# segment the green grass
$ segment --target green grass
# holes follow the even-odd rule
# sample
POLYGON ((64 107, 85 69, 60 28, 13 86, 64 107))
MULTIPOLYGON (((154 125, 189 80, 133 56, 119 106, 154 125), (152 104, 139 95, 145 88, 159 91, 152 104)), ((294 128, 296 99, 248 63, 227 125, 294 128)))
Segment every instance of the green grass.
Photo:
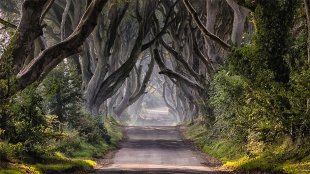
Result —
POLYGON ((31 174, 41 174, 41 172, 35 167, 31 165, 22 164, 16 163, 3 163, 2 162, 1 167, 6 169, 1 170, 0 168, 0 174, 22 174, 26 173, 31 174))
POLYGON ((68 158, 64 156, 60 153, 56 153, 55 157, 55 161, 54 163, 44 164, 39 163, 34 165, 28 164, 8 163, 6 164, 6 168, 9 168, 4 170, 0 170, 0 174, 21 174, 26 173, 30 174, 57 173, 69 173, 75 171, 81 171, 92 170, 93 168, 96 164, 95 162, 91 160, 75 159, 68 158))
MULTIPOLYGON (((106 153, 116 147, 118 143, 123 137, 122 128, 114 119, 110 118, 106 118, 105 122, 105 126, 109 135, 111 136, 111 144, 107 144, 106 142, 102 141, 96 144, 91 144, 84 141, 79 141, 76 149, 72 149, 70 156, 75 158, 69 158, 59 152, 55 154, 54 161, 59 161, 54 164, 36 164, 35 167, 43 173, 69 173, 73 171, 80 170, 78 171, 85 170, 90 170, 97 164, 93 161, 86 158, 95 157, 102 157, 106 153)), ((53 161, 52 159, 48 161, 53 161)))
POLYGON ((184 134, 185 138, 186 138, 193 141, 196 145, 200 147, 202 151, 211 155, 219 159, 224 162, 232 160, 237 159, 246 154, 243 150, 241 145, 231 140, 208 140, 206 134, 207 136, 207 128, 202 125, 198 123, 195 123, 186 130, 184 134))
POLYGON ((0 174, 22 174, 21 171, 17 170, 0 170, 0 174))
POLYGON ((65 160, 60 163, 52 164, 39 164, 33 165, 42 173, 69 173, 75 171, 79 171, 92 170, 93 168, 96 164, 95 162, 91 160, 73 159, 67 159, 69 160, 65 160))
POLYGON ((55 153, 55 156, 50 159, 49 158, 50 163, 46 164, 38 164, 34 165, 34 166, 42 171, 57 171, 68 170, 73 168, 90 169, 96 165, 96 163, 95 162, 91 160, 87 160, 75 158, 69 158, 59 152, 55 153), (53 162, 54 160, 54 164, 53 162))
POLYGON ((118 144, 121 139, 122 141, 123 135, 122 129, 121 127, 116 121, 116 120, 111 117, 107 117, 105 120, 105 128, 106 128, 108 133, 111 137, 111 141, 112 145, 117 146, 117 144, 118 144))
POLYGON ((187 129, 184 133, 185 138, 189 139, 195 142, 195 144, 199 146, 201 149, 204 146, 207 140, 206 136, 203 136, 207 134, 207 129, 203 126, 200 124, 196 123, 191 126, 187 128, 187 129))
POLYGON ((207 153, 219 159, 224 162, 231 161, 229 160, 237 159, 245 155, 241 145, 236 142, 229 140, 215 140, 210 142, 209 142, 206 144, 204 146, 202 150, 207 153))
POLYGON ((266 171, 280 173, 299 174, 303 174, 310 173, 310 158, 309 151, 310 153, 309 145, 298 146, 293 144, 289 138, 284 138, 282 142, 276 143, 267 147, 263 152, 255 156, 248 156, 245 149, 243 145, 231 139, 213 139, 211 140, 207 139, 207 129, 200 124, 193 124, 192 126, 188 127, 184 134, 185 138, 192 140, 195 144, 201 148, 203 152, 207 153, 219 159, 224 163, 223 167, 224 167, 236 170, 247 171, 266 171))
POLYGON ((83 140, 79 141, 68 144, 64 144, 65 148, 68 148, 66 149, 65 150, 65 154, 71 157, 76 158, 84 158, 95 157, 99 157, 106 153, 108 151, 115 147, 110 145, 109 145, 103 141, 100 142, 95 144, 91 144, 83 140))
POLYGON ((297 163, 293 164, 287 163, 280 166, 278 167, 281 169, 287 172, 287 173, 302 174, 309 174, 310 172, 310 162, 303 162, 301 163, 297 163))
POLYGON ((310 173, 310 162, 306 162, 286 161, 280 161, 275 157, 271 155, 266 156, 268 155, 263 154, 263 155, 253 158, 251 158, 247 156, 245 156, 239 159, 233 161, 229 161, 224 164, 224 167, 240 170, 247 171, 252 171, 256 170, 265 171, 269 171, 281 173, 298 174, 306 174, 310 173))

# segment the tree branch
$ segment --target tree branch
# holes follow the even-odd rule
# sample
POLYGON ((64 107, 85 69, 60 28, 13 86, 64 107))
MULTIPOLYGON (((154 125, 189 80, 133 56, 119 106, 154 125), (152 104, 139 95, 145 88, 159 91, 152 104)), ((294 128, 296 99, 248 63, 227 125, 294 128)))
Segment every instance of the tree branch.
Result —
MULTIPOLYGON (((175 6, 179 1, 180 0, 177 0, 170 8, 168 13, 167 14, 164 24, 164 25, 160 32, 149 42, 143 45, 142 46, 142 51, 146 50, 148 48, 152 45, 161 37, 165 34, 167 29, 175 19, 175 18, 170 21, 169 21, 171 14, 172 13, 175 6)), ((157 20, 155 15, 154 14, 154 18, 157 20)))
POLYGON ((41 16, 40 19, 40 23, 42 23, 44 19, 45 16, 48 12, 55 0, 49 0, 49 1, 46 6, 45 6, 41 16))
POLYGON ((307 36, 308 34, 307 39, 307 50, 308 64, 310 67, 310 0, 304 0, 306 14, 307 22, 307 30, 308 28, 307 36))
POLYGON ((0 19, 0 25, 1 23, 4 27, 5 28, 9 27, 10 28, 17 29, 17 26, 1 18, 0 19))
POLYGON ((146 73, 142 82, 142 85, 139 90, 130 97, 129 102, 129 103, 133 104, 134 102, 138 100, 139 97, 145 93, 145 90, 152 74, 155 62, 156 61, 152 58, 151 57, 151 61, 149 65, 148 66, 148 71, 146 73))
POLYGON ((21 72, 19 72, 17 76, 18 80, 18 89, 23 89, 27 86, 31 84, 40 78, 42 78, 49 72, 58 64, 65 58, 74 54, 80 51, 79 47, 80 47, 93 30, 97 23, 97 19, 102 9, 108 0, 93 0, 91 4, 88 7, 75 31, 66 39, 63 41, 45 50, 37 57, 30 62, 21 72))
POLYGON ((174 56, 174 58, 182 64, 186 71, 188 71, 190 75, 194 77, 196 81, 200 81, 201 80, 199 74, 195 72, 193 68, 188 64, 184 58, 184 57, 171 47, 167 44, 161 39, 160 38, 160 42, 164 47, 165 48, 174 56))
MULTIPOLYGON (((43 8, 47 2, 47 0, 24 0, 22 7, 22 13, 19 25, 14 35, 14 39, 11 40, 8 47, 12 48, 10 52, 5 52, 0 59, 0 67, 7 63, 2 58, 4 56, 8 56, 12 57, 12 71, 15 76, 18 73, 24 65, 24 63, 28 56, 32 53, 34 45, 34 40, 43 34, 42 27, 39 22, 40 17, 42 13, 43 8)), ((7 74, 0 74, 0 79, 5 77, 7 74)))
POLYGON ((203 89, 205 88, 201 85, 189 79, 184 76, 173 71, 167 68, 162 60, 160 55, 158 49, 154 49, 153 52, 154 52, 154 56, 155 60, 159 67, 161 71, 160 70, 159 74, 164 74, 168 76, 170 78, 175 79, 179 81, 184 83, 190 87, 199 91, 205 90, 203 89))
POLYGON ((183 0, 183 2, 188 11, 191 15, 198 27, 206 37, 207 35, 208 37, 216 42, 226 50, 229 50, 233 47, 221 39, 217 36, 208 31, 206 27, 205 27, 200 19, 198 14, 188 0, 183 0))

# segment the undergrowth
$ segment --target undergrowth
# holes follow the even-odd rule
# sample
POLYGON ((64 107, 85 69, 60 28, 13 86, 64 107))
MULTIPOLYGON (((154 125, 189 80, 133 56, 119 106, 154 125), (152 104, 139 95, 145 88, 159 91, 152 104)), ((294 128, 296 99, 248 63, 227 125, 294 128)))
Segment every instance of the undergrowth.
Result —
POLYGON ((111 137, 111 141, 108 143, 104 141, 100 141, 96 143, 91 143, 74 133, 64 133, 66 134, 63 139, 58 141, 56 147, 57 151, 51 154, 45 156, 39 161, 35 161, 27 162, 22 159, 16 159, 16 153, 18 153, 19 145, 15 145, 5 142, 0 142, 0 156, 6 156, 5 158, 11 160, 4 162, 0 162, 0 174, 21 174, 26 173, 30 174, 57 173, 71 173, 77 171, 83 171, 92 170, 97 163, 91 159, 94 157, 102 157, 106 153, 116 147, 118 143, 123 137, 121 127, 114 119, 109 117, 105 119, 105 127, 107 131, 109 136, 111 137))
POLYGON ((201 148, 203 152, 207 153, 219 159, 224 163, 223 167, 228 168, 235 170, 251 172, 252 171, 261 171, 273 173, 305 174, 310 173, 310 154, 309 143, 304 144, 306 145, 300 146, 294 145, 288 137, 284 138, 278 143, 270 145, 263 150, 260 154, 254 155, 250 155, 247 151, 246 145, 232 139, 223 138, 219 138, 213 139, 207 138, 208 129, 201 124, 193 124, 192 126, 188 127, 184 134, 185 138, 192 140, 195 144, 201 148))

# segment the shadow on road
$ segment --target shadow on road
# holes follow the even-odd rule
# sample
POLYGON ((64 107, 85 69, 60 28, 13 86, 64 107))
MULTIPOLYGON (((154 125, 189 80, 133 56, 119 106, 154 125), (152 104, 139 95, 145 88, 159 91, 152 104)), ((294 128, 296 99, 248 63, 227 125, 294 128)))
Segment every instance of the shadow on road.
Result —
POLYGON ((132 169, 128 170, 99 170, 95 173, 93 174, 228 174, 232 172, 228 172, 210 171, 199 171, 179 169, 150 169, 141 171, 141 169, 132 169))
POLYGON ((203 155, 188 142, 183 140, 180 132, 178 128, 174 126, 166 126, 175 121, 167 118, 167 110, 160 109, 154 110, 148 110, 148 114, 144 115, 143 120, 140 120, 143 126, 137 126, 139 125, 125 127, 125 137, 120 145, 121 147, 114 155, 111 164, 107 166, 102 165, 98 167, 95 173, 104 174, 190 174, 216 174, 229 173, 228 171, 221 169, 218 161, 208 158, 203 155))

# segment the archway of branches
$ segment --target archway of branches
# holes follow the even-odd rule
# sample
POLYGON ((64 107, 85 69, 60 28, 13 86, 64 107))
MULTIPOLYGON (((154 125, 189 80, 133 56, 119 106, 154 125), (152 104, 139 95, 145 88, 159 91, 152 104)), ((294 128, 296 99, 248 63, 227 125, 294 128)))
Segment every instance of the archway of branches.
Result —
MULTIPOLYGON (((191 138, 204 148, 223 159, 238 160, 228 164, 236 168, 235 163, 242 169, 252 167, 256 171, 258 166, 264 170, 273 169, 277 172, 291 170, 290 166, 300 167, 309 166, 310 108, 310 0, 0 0, 0 160, 10 163, 33 157, 32 165, 37 160, 54 162, 56 160, 44 160, 58 150, 67 153, 82 151, 84 147, 97 154, 97 147, 104 151, 121 140, 121 130, 115 120, 125 125, 146 125, 165 126, 183 124, 191 138)), ((56 159, 75 162, 57 155, 56 159)))
POLYGON ((237 47, 250 40, 253 32, 253 25, 248 16, 250 10, 237 4, 234 0, 210 1, 199 0, 195 1, 179 0, 160 1, 156 0, 118 1, 96 0, 91 1, 77 0, 47 0, 41 1, 33 0, 17 1, 1 1, 1 7, 6 10, 1 11, 2 22, 10 30, 5 32, 4 35, 16 30, 15 36, 7 46, 13 48, 8 52, 4 53, 1 59, 1 66, 7 64, 6 54, 12 54, 12 62, 13 68, 0 73, 0 79, 10 78, 8 74, 17 76, 17 80, 12 82, 16 90, 1 91, 1 96, 7 98, 30 85, 45 78, 47 74, 66 58, 78 67, 79 74, 82 78, 82 90, 87 110, 94 115, 111 115, 118 119, 134 122, 140 117, 138 111, 143 113, 144 106, 156 103, 152 98, 160 98, 158 106, 165 106, 176 123, 193 120, 199 116, 201 111, 207 111, 208 119, 211 123, 214 117, 208 105, 208 89, 214 74, 223 64, 226 53, 233 45, 237 47), (19 8, 23 10, 19 15, 19 8))

